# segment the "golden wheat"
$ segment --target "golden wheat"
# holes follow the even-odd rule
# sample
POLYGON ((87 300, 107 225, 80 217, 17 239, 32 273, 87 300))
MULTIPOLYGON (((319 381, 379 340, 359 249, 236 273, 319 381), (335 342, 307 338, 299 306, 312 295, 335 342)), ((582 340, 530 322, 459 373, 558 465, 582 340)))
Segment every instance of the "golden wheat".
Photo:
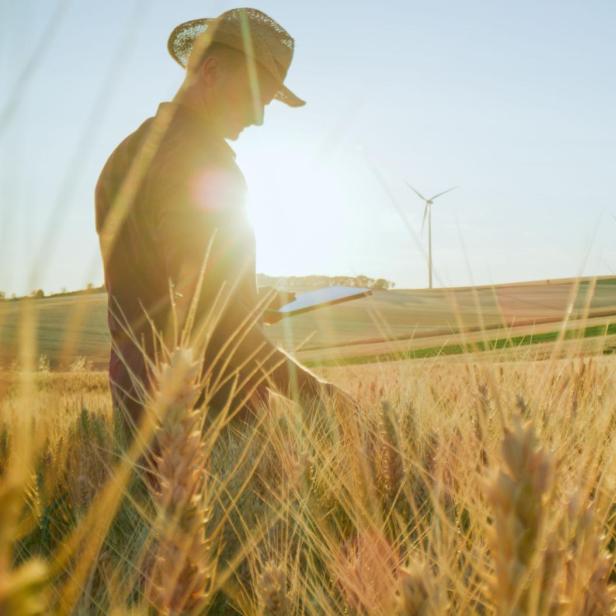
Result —
POLYGON ((189 355, 169 353, 151 406, 159 420, 156 470, 159 483, 151 492, 152 510, 129 494, 120 509, 104 500, 118 495, 105 489, 114 479, 114 444, 104 375, 36 373, 34 399, 47 410, 35 413, 36 443, 42 444, 35 471, 15 472, 10 439, 20 428, 18 373, 3 376, 0 446, 1 487, 15 486, 15 508, 11 524, 0 529, 5 554, 1 590, 4 604, 44 612, 47 605, 78 606, 79 614, 148 613, 148 605, 175 613, 233 613, 231 604, 242 614, 281 610, 289 614, 539 614, 610 614, 614 609, 614 557, 616 437, 614 362, 612 358, 490 365, 436 360, 330 369, 324 375, 359 395, 362 414, 350 417, 324 404, 313 415, 279 400, 263 410, 253 425, 234 426, 209 449, 211 439, 200 440, 201 415, 192 406, 198 382, 189 355), (94 542, 85 565, 74 559, 88 541, 94 542), (224 563, 218 558, 216 529, 224 539, 224 563), (76 566, 78 570, 81 582, 69 584, 76 566), (261 563, 247 571, 244 562, 261 563))
POLYGON ((168 363, 161 366, 157 372, 155 396, 159 396, 166 411, 157 438, 159 445, 156 461, 157 485, 152 487, 153 498, 158 514, 155 527, 157 542, 146 593, 150 602, 164 614, 185 614, 204 608, 211 598, 210 589, 215 571, 214 548, 211 537, 206 537, 206 529, 211 512, 208 496, 207 457, 202 437, 203 410, 193 408, 200 392, 198 378, 199 363, 193 361, 188 349, 176 349, 171 355, 168 363))

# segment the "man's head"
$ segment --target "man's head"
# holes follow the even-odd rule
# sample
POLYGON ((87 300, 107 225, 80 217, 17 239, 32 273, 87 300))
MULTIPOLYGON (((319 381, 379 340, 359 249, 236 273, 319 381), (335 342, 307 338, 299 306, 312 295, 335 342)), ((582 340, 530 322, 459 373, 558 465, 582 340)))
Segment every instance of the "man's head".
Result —
POLYGON ((235 140, 244 128, 251 125, 262 125, 264 115, 264 107, 271 102, 279 87, 274 78, 256 62, 237 50, 220 43, 214 42, 201 55, 191 54, 186 69, 185 89, 191 89, 208 119, 225 138, 235 140))
POLYGON ((172 30, 166 46, 174 60, 187 71, 187 78, 182 86, 192 103, 204 110, 225 137, 235 139, 244 127, 262 123, 264 107, 274 98, 292 107, 302 106, 306 103, 285 85, 284 81, 293 56, 294 40, 282 26, 262 11, 252 8, 238 8, 229 10, 214 18, 200 18, 181 23, 172 30))

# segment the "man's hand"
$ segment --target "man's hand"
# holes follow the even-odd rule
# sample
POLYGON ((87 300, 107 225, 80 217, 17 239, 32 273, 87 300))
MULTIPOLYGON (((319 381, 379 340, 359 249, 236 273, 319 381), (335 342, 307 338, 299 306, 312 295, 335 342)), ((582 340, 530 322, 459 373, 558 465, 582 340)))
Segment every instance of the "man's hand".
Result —
POLYGON ((272 287, 266 286, 258 288, 258 298, 260 302, 265 297, 270 297, 263 315, 263 322, 267 324, 272 324, 278 322, 283 316, 277 311, 282 306, 295 300, 296 296, 294 292, 277 290, 272 287))

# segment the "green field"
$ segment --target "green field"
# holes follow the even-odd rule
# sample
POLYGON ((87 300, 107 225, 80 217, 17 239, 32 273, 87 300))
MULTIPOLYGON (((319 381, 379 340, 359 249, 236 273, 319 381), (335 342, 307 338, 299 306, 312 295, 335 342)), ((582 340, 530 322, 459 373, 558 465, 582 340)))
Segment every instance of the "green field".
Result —
MULTIPOLYGON (((310 364, 363 362, 376 360, 425 357, 475 352, 489 354, 499 351, 504 358, 511 348, 532 346, 534 350, 549 353, 555 342, 570 345, 571 341, 583 342, 580 352, 606 352, 616 345, 616 277, 604 277, 597 279, 561 280, 466 288, 377 291, 369 297, 284 320, 265 329, 272 339, 310 364)), ((83 293, 34 300, 38 353, 48 357, 52 368, 64 369, 79 357, 86 357, 96 368, 104 369, 108 358, 110 341, 106 320, 107 298, 105 293, 83 293)), ((8 367, 17 355, 20 317, 23 313, 24 300, 0 302, 0 362, 8 367)))

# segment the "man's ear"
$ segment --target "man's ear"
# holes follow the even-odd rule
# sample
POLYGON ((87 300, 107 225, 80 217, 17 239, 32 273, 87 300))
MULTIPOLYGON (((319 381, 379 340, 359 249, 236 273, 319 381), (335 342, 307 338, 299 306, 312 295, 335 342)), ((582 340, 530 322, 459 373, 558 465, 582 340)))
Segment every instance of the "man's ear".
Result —
POLYGON ((220 70, 220 63, 217 57, 213 56, 208 56, 203 61, 199 69, 199 74, 202 81, 208 89, 214 87, 219 78, 220 70))

